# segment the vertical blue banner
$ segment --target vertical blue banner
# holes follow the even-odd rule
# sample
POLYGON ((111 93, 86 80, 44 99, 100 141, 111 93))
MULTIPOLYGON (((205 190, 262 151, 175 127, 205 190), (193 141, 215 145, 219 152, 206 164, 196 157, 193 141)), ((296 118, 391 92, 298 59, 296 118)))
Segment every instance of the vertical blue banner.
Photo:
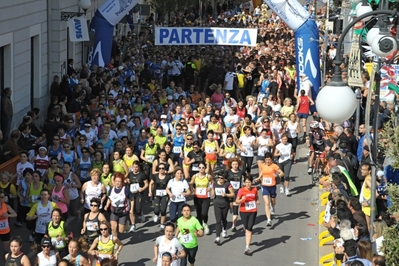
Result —
POLYGON ((113 38, 113 34, 114 26, 104 19, 101 14, 97 11, 95 15, 92 20, 90 27, 90 31, 94 33, 95 37, 94 39, 94 43, 93 47, 89 47, 88 58, 88 65, 90 66, 94 64, 98 66, 104 67, 106 63, 110 63, 113 38))
MULTIPOLYGON (((313 84, 312 91, 312 98, 315 102, 321 83, 320 61, 319 48, 319 31, 316 24, 317 23, 313 20, 310 19, 295 31, 296 62, 297 74, 297 78, 298 90, 300 87, 300 74, 303 73, 308 77, 309 81, 313 84)), ((314 108, 312 105, 312 112, 316 110, 314 108)))

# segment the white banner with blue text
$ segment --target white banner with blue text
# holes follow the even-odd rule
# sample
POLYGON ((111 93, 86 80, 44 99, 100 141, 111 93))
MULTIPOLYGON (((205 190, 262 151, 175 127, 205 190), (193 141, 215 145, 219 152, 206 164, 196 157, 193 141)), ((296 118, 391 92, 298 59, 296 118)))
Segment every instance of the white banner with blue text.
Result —
POLYGON ((90 40, 89 35, 88 28, 85 16, 81 16, 79 17, 74 17, 68 20, 69 33, 70 41, 73 42, 89 41, 90 40))
POLYGON ((155 45, 220 45, 251 46, 256 46, 257 36, 257 29, 237 28, 213 28, 205 27, 207 28, 195 27, 155 27, 155 45))

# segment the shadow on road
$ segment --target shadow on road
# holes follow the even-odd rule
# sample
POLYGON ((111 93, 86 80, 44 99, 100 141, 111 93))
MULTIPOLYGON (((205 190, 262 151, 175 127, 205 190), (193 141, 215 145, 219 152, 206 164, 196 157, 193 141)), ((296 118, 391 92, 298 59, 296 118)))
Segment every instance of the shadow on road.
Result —
MULTIPOLYGON (((304 192, 313 188, 315 186, 311 184, 307 184, 309 185, 298 186, 298 187, 291 188, 290 193, 291 191, 291 197, 292 195, 301 194, 303 192, 304 192)), ((309 182, 311 181, 309 176, 309 182)))
POLYGON ((306 211, 302 211, 297 213, 292 212, 279 215, 278 216, 277 218, 273 219, 273 221, 278 221, 275 223, 273 223, 272 227, 269 228, 272 230, 279 225, 290 220, 299 219, 303 219, 311 217, 307 214, 307 212, 306 211))
POLYGON ((143 266, 146 264, 144 263, 151 260, 148 258, 144 258, 136 262, 126 262, 118 264, 118 266, 143 266))
POLYGON ((286 243, 287 240, 291 238, 291 236, 282 236, 278 238, 276 238, 266 239, 260 242, 254 242, 253 245, 258 247, 260 247, 252 251, 252 254, 254 254, 268 248, 272 247, 281 243, 286 243))

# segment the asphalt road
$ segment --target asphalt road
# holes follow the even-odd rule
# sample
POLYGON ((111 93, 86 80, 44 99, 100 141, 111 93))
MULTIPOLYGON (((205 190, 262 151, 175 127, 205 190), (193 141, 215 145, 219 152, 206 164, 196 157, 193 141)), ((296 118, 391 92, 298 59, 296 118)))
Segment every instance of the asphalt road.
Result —
MULTIPOLYGON (((297 265, 318 265, 317 220, 318 216, 317 187, 312 187, 310 177, 307 173, 306 155, 307 149, 299 148, 298 152, 300 157, 297 164, 293 165, 291 172, 292 180, 290 186, 292 195, 288 197, 279 193, 277 197, 276 214, 272 217, 273 227, 266 227, 266 220, 264 212, 264 204, 262 200, 258 210, 258 214, 253 232, 253 238, 251 246, 252 256, 247 256, 243 254, 245 246, 244 233, 240 219, 238 223, 238 229, 236 233, 228 232, 228 238, 222 239, 222 243, 219 247, 213 243, 215 236, 215 219, 212 205, 209 211, 209 223, 212 234, 199 238, 199 248, 196 265, 232 265, 249 266, 262 264, 271 265, 293 265, 297 262, 306 263, 297 265)), ((136 233, 125 233, 119 236, 124 244, 124 248, 119 256, 119 266, 125 266, 156 265, 152 262, 153 254, 153 247, 155 238, 161 235, 160 229, 152 220, 152 209, 147 202, 144 213, 147 219, 145 223, 137 223, 138 229, 136 233)), ((11 219, 10 224, 12 225, 11 234, 22 236, 24 243, 23 250, 33 260, 34 254, 30 252, 31 244, 27 242, 29 233, 26 228, 18 228, 13 225, 15 219, 11 219)), ((76 236, 79 235, 81 223, 76 217, 67 221, 76 236)), ((4 265, 3 251, 0 258, 0 265, 4 265)), ((252 173, 257 173, 257 169, 253 168, 252 173)), ((227 220, 231 222, 231 214, 227 220)))

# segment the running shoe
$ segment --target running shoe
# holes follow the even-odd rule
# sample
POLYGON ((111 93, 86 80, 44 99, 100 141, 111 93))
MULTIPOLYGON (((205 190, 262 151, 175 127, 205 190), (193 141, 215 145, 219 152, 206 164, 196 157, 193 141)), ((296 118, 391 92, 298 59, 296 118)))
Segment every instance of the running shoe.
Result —
POLYGON ((224 230, 222 232, 222 237, 225 238, 227 237, 227 232, 228 231, 224 230))
POLYGON ((154 215, 153 218, 154 223, 157 223, 158 221, 158 217, 159 219, 158 215, 154 215))
POLYGON ((215 244, 220 245, 220 237, 217 237, 214 241, 215 244))
POLYGON ((165 226, 166 225, 162 224, 159 226, 161 230, 164 230, 165 226))
POLYGON ((282 186, 280 186, 280 194, 283 194, 284 192, 284 187, 282 186))
POLYGON ((13 225, 20 227, 22 227, 23 226, 22 222, 18 221, 13 225))
POLYGON ((140 219, 142 223, 146 222, 146 219, 143 213, 140 218, 140 219))
POLYGON ((267 225, 266 223, 267 227, 271 227, 272 225, 272 221, 271 220, 267 220, 267 225))
POLYGON ((232 226, 231 230, 232 232, 236 232, 237 231, 235 226, 232 226))
POLYGON ((208 235, 210 232, 209 226, 205 223, 203 223, 204 233, 206 235, 208 235))
POLYGON ((275 214, 275 209, 270 203, 270 210, 271 214, 275 214))
POLYGON ((136 232, 136 225, 131 225, 129 232, 136 232))
POLYGON ((312 173, 312 167, 309 167, 307 173, 310 174, 312 173))
POLYGON ((290 196, 290 192, 288 188, 285 189, 285 194, 286 196, 290 196))
POLYGON ((250 251, 249 247, 246 247, 244 251, 244 254, 247 255, 251 255, 251 251, 250 251))

